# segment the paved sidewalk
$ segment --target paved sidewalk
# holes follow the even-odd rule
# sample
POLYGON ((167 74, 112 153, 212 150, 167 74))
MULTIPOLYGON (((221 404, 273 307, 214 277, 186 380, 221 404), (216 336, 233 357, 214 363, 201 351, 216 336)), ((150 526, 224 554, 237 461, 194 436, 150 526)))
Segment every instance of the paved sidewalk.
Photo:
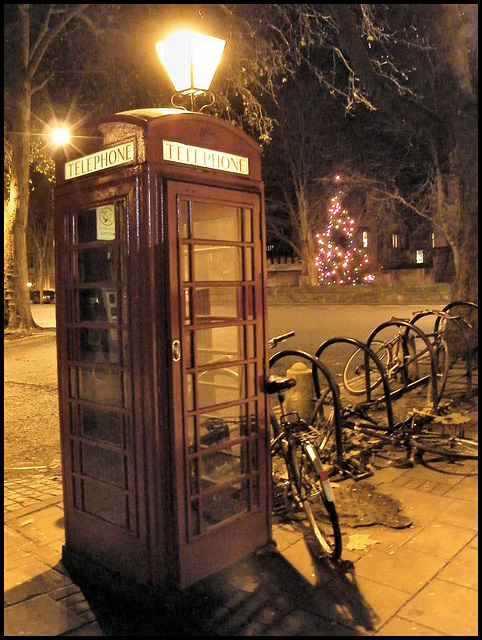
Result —
MULTIPOLYGON (((110 597, 101 589, 81 589, 68 575, 61 563, 61 550, 64 539, 61 478, 40 476, 5 483, 5 532, 4 632, 5 636, 28 635, 72 636, 91 635, 271 635, 478 636, 478 461, 442 462, 426 455, 425 464, 403 469, 381 461, 371 478, 361 483, 343 481, 334 487, 343 531, 343 560, 334 568, 310 554, 310 539, 303 522, 274 523, 273 533, 278 549, 255 554, 219 573, 150 607, 110 597), (373 499, 389 495, 397 506, 399 522, 366 526, 359 526, 350 510, 356 492, 374 492, 373 499), (352 501, 343 501, 351 491, 352 501)), ((472 399, 469 412, 459 409, 470 420, 468 436, 477 437, 477 406, 472 399)))

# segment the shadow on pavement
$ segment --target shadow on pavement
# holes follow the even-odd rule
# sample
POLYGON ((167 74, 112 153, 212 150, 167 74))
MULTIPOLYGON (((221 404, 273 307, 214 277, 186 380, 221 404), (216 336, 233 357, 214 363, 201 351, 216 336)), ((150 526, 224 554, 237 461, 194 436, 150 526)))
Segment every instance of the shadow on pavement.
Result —
POLYGON ((265 551, 250 556, 223 571, 181 591, 169 591, 156 598, 138 594, 134 597, 110 593, 101 587, 84 584, 75 576, 103 632, 108 636, 153 635, 163 636, 186 635, 194 636, 217 635, 365 635, 356 631, 354 625, 370 632, 374 627, 374 615, 361 596, 353 574, 345 575, 335 568, 325 568, 324 573, 331 570, 331 576, 326 586, 326 600, 323 591, 306 583, 294 569, 275 551, 265 551))

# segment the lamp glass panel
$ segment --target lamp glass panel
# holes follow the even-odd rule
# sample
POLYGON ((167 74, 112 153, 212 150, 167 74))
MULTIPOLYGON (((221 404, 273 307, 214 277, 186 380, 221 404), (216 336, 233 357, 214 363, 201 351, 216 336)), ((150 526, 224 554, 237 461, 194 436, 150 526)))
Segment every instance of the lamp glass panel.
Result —
POLYGON ((182 31, 173 34, 161 42, 155 44, 158 54, 176 90, 181 91, 192 88, 208 90, 224 49, 225 41, 220 39, 193 32, 182 31), (192 64, 193 81, 191 85, 191 65, 192 64))
POLYGON ((193 87, 208 91, 214 75, 222 55, 225 45, 225 41, 215 38, 198 34, 193 34, 192 45, 193 77, 193 87))
POLYGON ((185 32, 179 32, 172 35, 163 41, 156 44, 156 48, 159 56, 176 90, 181 91, 191 86, 190 73, 190 53, 185 32))

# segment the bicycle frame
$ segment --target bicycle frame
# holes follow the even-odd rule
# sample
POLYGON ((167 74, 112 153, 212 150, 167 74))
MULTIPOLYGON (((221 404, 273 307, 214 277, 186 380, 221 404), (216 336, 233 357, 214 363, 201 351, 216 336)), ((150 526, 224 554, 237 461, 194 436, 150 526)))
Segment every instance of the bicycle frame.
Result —
MULTIPOLYGON (((296 411, 285 411, 285 392, 296 386, 296 380, 292 378, 280 377, 273 375, 266 381, 265 392, 270 395, 277 395, 280 412, 279 422, 272 409, 270 412, 272 427, 275 436, 271 443, 271 454, 281 453, 288 476, 288 481, 283 483, 283 498, 287 509, 291 510, 290 504, 302 508, 322 553, 334 562, 340 558, 342 550, 342 540, 338 517, 328 474, 319 456, 318 448, 315 442, 317 435, 316 430, 301 419, 296 411), (320 506, 329 519, 330 525, 323 524, 319 514, 315 513, 315 505, 320 506), (330 532, 326 534, 326 525, 330 532), (296 419, 290 419, 292 415, 296 419)), ((300 351, 289 352, 299 357, 300 351)), ((280 353, 286 355, 286 351, 280 353)))
MULTIPOLYGON (((421 385, 426 383, 429 377, 430 379, 433 409, 436 410, 438 405, 437 380, 437 372, 436 351, 429 338, 419 327, 409 321, 398 319, 392 319, 378 325, 370 334, 366 343, 369 348, 379 332, 388 327, 394 326, 399 328, 399 333, 397 337, 401 342, 402 347, 403 363, 399 365, 402 372, 402 382, 403 386, 399 389, 390 393, 391 398, 396 398, 413 389, 421 385), (417 337, 421 339, 425 346, 430 358, 430 374, 414 381, 410 383, 408 372, 408 366, 426 352, 421 352, 412 357, 409 352, 408 343, 410 331, 413 331, 417 337), (404 327, 405 331, 400 330, 404 327)), ((368 385, 367 390, 367 399, 370 400, 370 388, 368 385)))

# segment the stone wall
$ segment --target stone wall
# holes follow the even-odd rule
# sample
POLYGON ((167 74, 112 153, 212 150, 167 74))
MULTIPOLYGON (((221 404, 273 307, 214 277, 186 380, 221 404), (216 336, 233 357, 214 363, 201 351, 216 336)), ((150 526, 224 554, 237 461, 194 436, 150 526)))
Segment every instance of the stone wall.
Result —
POLYGON ((450 284, 446 283, 436 284, 416 284, 395 286, 389 285, 345 286, 341 285, 307 286, 271 285, 268 279, 268 304, 277 304, 301 303, 354 304, 431 304, 444 307, 450 300, 450 284))

